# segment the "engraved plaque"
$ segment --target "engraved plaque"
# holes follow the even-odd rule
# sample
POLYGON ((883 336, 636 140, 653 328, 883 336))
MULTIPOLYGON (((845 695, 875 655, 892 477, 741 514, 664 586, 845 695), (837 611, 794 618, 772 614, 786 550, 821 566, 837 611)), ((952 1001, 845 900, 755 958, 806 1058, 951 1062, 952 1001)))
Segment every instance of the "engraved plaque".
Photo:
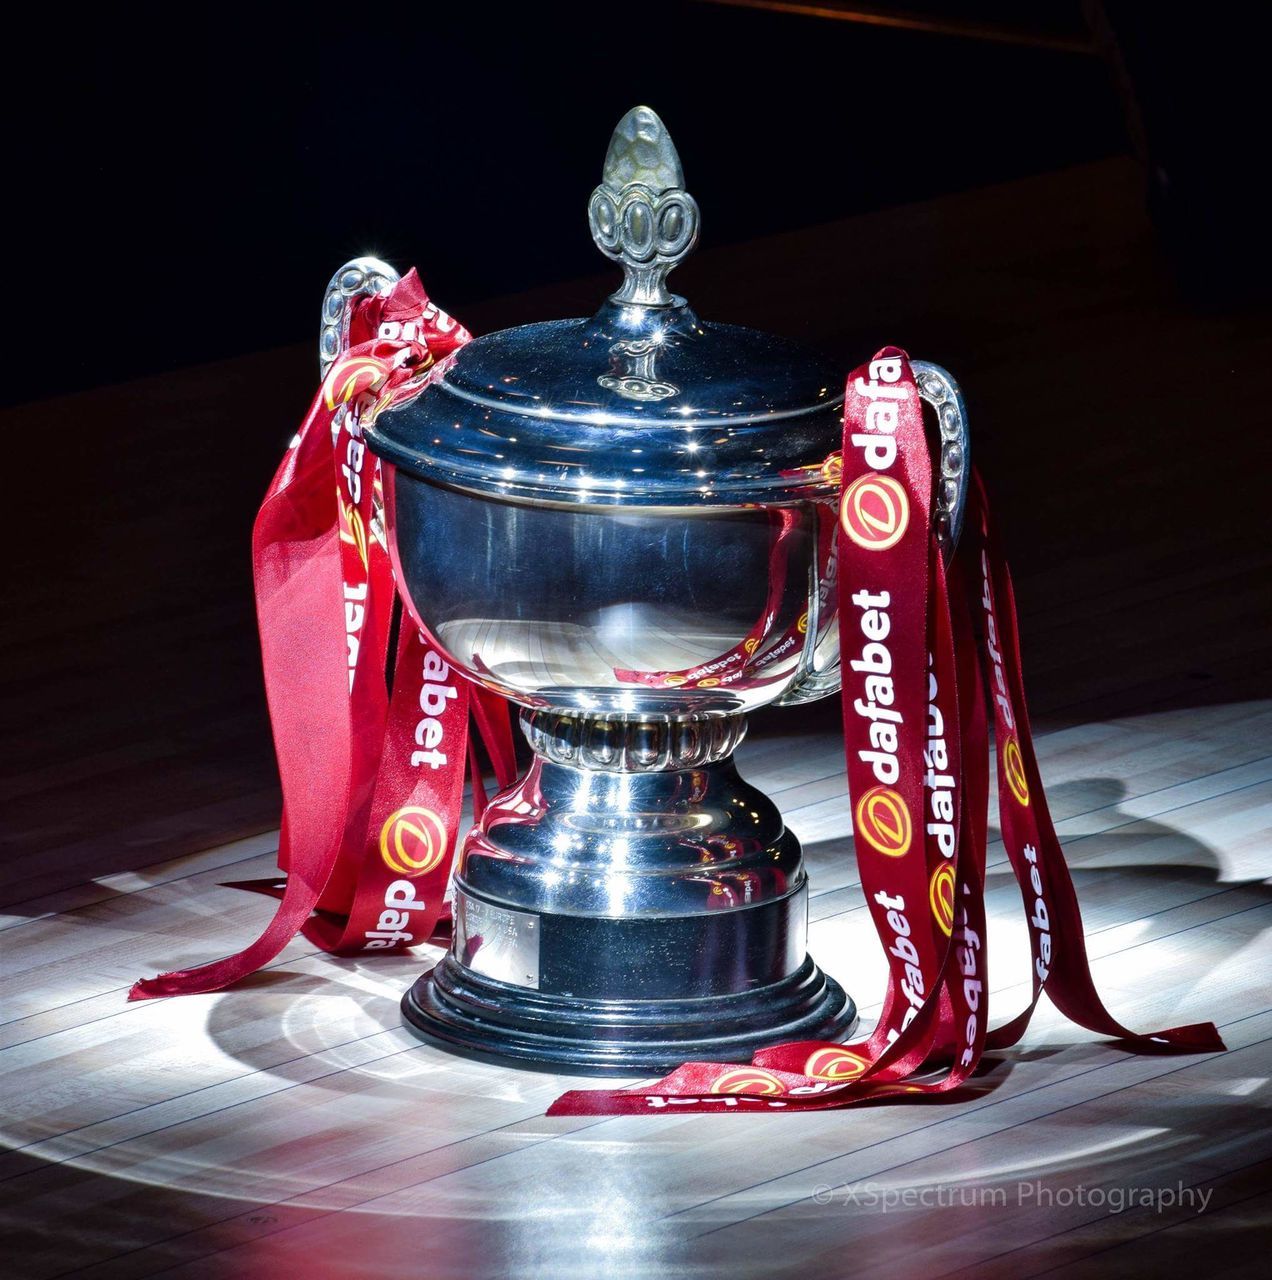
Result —
POLYGON ((505 983, 535 989, 539 987, 541 923, 537 915, 495 906, 460 893, 456 894, 453 952, 461 962, 476 972, 505 983))

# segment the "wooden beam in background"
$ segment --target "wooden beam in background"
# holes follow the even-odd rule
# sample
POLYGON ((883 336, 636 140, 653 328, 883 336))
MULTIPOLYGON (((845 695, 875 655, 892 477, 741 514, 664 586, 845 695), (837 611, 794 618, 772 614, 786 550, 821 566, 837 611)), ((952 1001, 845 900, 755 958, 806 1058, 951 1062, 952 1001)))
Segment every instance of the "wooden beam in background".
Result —
POLYGON ((810 3, 799 0, 699 0, 703 2, 875 26, 1091 55, 1099 53, 1090 37, 1069 36, 1058 32, 1026 27, 1016 27, 970 18, 964 19, 825 0, 820 3, 810 3))

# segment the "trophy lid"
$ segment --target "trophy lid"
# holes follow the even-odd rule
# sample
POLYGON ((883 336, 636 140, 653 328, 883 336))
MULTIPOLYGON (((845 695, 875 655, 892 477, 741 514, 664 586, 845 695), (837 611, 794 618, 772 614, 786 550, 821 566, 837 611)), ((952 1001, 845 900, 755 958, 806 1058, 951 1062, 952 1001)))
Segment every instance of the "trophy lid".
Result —
POLYGON ((459 350, 422 395, 383 414, 366 433, 373 450, 410 474, 459 488, 516 499, 613 505, 707 505, 781 501, 832 486, 820 466, 840 445, 843 375, 835 365, 790 341, 747 328, 701 321, 683 299, 667 291, 666 277, 697 243, 699 207, 684 188, 679 156, 655 112, 641 105, 626 113, 613 133, 600 183, 589 200, 589 224, 598 248, 623 266, 624 282, 592 318, 533 323, 477 338, 459 350))

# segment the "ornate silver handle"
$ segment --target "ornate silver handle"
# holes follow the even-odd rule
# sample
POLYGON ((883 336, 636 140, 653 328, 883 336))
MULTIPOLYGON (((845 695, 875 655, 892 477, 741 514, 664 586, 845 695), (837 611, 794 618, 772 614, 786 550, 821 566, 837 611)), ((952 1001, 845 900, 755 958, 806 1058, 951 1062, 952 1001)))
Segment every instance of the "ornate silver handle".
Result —
POLYGON ((345 263, 332 278, 327 287, 322 304, 319 349, 320 375, 324 380, 332 363, 349 346, 349 323, 355 301, 360 297, 386 293, 400 280, 399 273, 391 266, 373 257, 359 257, 345 263))
POLYGON ((920 395, 935 411, 938 419, 940 440, 937 472, 934 477, 933 524, 938 540, 946 557, 951 554, 958 541, 966 503, 970 453, 970 441, 966 408, 960 388, 948 371, 936 364, 915 360, 911 364, 920 395))
POLYGON ((664 125, 652 109, 640 105, 626 113, 614 130, 604 165, 602 182, 594 189, 589 202, 589 224, 594 241, 604 254, 623 265, 624 283, 612 296, 615 302, 648 306, 671 306, 678 300, 665 288, 666 275, 690 253, 698 238, 700 217, 697 204, 684 188, 683 173, 678 154, 664 125))

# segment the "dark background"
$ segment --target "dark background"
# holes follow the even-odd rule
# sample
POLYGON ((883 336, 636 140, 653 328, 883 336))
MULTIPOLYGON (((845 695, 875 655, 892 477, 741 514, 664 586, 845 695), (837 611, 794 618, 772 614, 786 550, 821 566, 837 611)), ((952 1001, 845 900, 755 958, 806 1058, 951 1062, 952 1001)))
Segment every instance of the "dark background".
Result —
POLYGON ((1244 184, 1225 159, 1248 162, 1231 137, 1240 117, 1232 65, 1249 33, 1241 6, 1226 6, 1224 27, 1182 6, 995 0, 837 6, 855 21, 709 3, 640 3, 305 6, 104 6, 73 16, 48 10, 10 49, 5 70, 12 288, 4 401, 17 402, 310 338, 324 282, 338 264, 364 251, 419 267, 432 294, 451 308, 597 269, 584 214, 612 126, 629 106, 645 101, 662 115, 687 160, 688 183, 703 208, 704 244, 718 245, 1139 148, 1159 204, 1168 158, 1185 184, 1222 174, 1218 203, 1234 217, 1244 184), (1150 112, 1153 157, 1142 125, 1150 112))
MULTIPOLYGON (((277 824, 279 804, 255 633, 249 546, 254 511, 315 387, 318 306, 329 275, 350 256, 370 252, 420 270, 432 295, 477 331, 595 309, 617 274, 591 246, 585 211, 614 123, 634 103, 653 105, 675 137, 703 217, 702 249, 674 278, 703 317, 773 329, 820 345, 847 369, 885 339, 950 366, 968 389, 976 454, 994 493, 1019 585, 1033 708, 1085 720, 1164 701, 1194 703, 1266 696, 1270 596, 1263 561, 1272 425, 1268 421, 1265 42, 1252 4, 1205 8, 1088 0, 908 0, 904 7, 818 1, 816 16, 766 7, 652 0, 636 4, 306 7, 154 6, 27 13, 5 48, 7 297, 0 424, 12 581, 0 634, 0 901, 23 902, 102 874, 157 863, 277 824), (1221 572, 1221 593, 1201 606, 1191 583, 1221 572), (1068 600, 1099 595, 1094 624, 1068 600)), ((775 734, 838 720, 834 699, 756 725, 775 734)))

